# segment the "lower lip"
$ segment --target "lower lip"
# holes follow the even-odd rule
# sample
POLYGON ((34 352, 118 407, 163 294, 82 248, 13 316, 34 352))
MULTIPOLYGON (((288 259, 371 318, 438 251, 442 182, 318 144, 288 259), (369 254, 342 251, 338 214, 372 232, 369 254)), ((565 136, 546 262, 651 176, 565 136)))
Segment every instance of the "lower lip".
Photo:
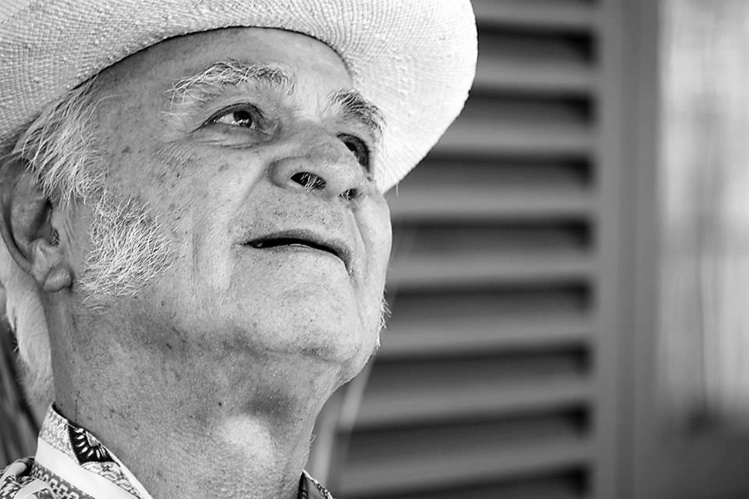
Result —
POLYGON ((322 257, 336 262, 345 268, 345 264, 341 258, 327 251, 300 244, 293 244, 289 245, 283 245, 259 248, 252 246, 247 246, 257 251, 276 253, 279 254, 307 254, 313 256, 322 257))

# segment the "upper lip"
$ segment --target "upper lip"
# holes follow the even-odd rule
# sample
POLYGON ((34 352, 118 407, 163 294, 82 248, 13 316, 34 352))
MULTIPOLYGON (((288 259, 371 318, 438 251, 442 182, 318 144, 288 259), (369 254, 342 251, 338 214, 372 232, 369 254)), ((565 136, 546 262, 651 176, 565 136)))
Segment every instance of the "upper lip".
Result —
POLYGON ((259 248, 266 244, 279 245, 303 244, 319 250, 326 251, 336 256, 344 262, 347 271, 351 271, 350 267, 352 258, 352 252, 348 244, 344 241, 336 237, 325 236, 315 231, 306 229, 291 229, 282 231, 272 232, 249 240, 243 244, 259 248))

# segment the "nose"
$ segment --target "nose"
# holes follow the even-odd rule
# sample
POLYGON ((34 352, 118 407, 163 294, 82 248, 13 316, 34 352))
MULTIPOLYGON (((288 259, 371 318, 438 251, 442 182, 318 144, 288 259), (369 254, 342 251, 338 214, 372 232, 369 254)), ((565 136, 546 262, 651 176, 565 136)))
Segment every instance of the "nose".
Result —
POLYGON ((270 173, 272 182, 280 187, 291 189, 299 189, 328 200, 340 199, 346 201, 357 200, 366 194, 368 186, 364 169, 343 143, 336 136, 318 137, 313 138, 308 135, 300 138, 300 145, 294 147, 294 151, 277 160, 272 163, 270 173))

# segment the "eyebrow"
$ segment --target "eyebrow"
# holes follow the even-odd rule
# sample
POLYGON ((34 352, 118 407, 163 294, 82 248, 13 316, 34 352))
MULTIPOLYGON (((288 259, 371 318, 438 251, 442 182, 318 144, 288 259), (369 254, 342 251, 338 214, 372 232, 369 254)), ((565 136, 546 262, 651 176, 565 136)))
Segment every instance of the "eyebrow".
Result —
MULTIPOLYGON (((293 75, 278 67, 263 65, 253 65, 232 59, 214 62, 210 67, 199 73, 179 80, 167 91, 172 106, 183 103, 187 100, 199 103, 208 102, 222 94, 226 87, 237 87, 250 82, 261 84, 290 96, 295 92, 295 79, 293 75)), ((337 107, 342 110, 344 119, 358 121, 369 131, 376 143, 381 140, 385 124, 384 116, 379 108, 362 96, 357 89, 345 89, 334 92, 327 97, 326 108, 337 107)))
POLYGON ((363 125, 370 131, 376 141, 381 140, 385 123, 384 117, 380 109, 375 105, 362 96, 360 92, 354 89, 347 89, 338 91, 331 94, 328 98, 329 103, 342 109, 345 120, 346 119, 359 121, 363 125))
POLYGON ((195 75, 181 79, 175 83, 167 93, 170 97, 171 103, 181 103, 188 99, 200 102, 206 102, 220 95, 224 87, 237 87, 249 82, 259 83, 281 91, 289 96, 294 93, 294 80, 292 76, 283 70, 277 67, 261 65, 251 65, 235 60, 220 61, 213 64, 205 70, 195 75))

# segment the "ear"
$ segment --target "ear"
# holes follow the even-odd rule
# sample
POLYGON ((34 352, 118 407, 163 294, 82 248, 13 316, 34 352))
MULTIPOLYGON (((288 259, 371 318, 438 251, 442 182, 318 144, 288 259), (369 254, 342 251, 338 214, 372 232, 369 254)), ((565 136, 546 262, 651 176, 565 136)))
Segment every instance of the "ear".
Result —
POLYGON ((72 270, 67 260, 63 246, 60 242, 58 229, 52 226, 52 218, 53 206, 37 186, 31 174, 26 171, 23 161, 14 157, 5 162, 0 171, 0 232, 11 256, 18 266, 34 278, 39 285, 47 292, 55 292, 70 287, 72 282, 72 270))

